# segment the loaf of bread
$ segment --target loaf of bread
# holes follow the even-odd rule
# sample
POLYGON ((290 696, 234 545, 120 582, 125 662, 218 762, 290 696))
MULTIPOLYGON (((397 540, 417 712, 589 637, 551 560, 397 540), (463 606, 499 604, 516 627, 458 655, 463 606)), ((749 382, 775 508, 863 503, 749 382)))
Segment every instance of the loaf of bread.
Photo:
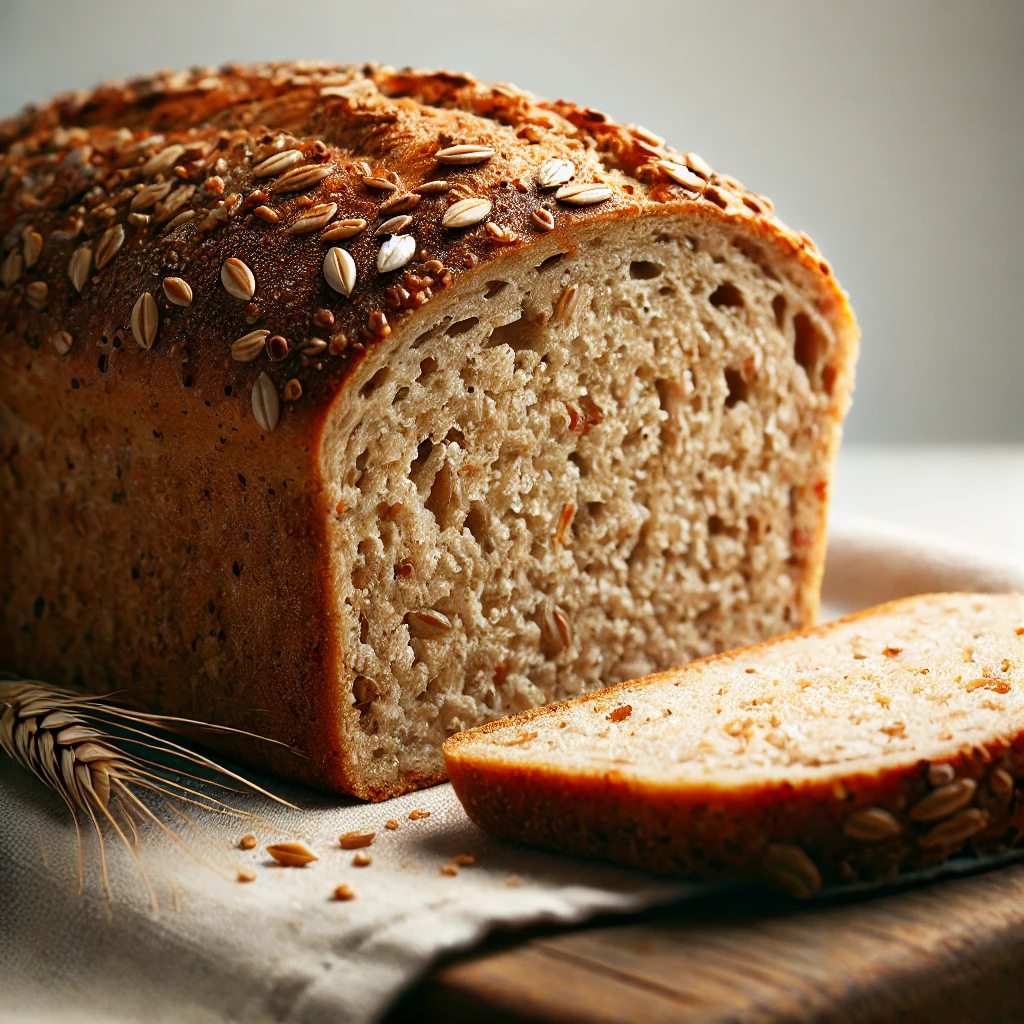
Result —
POLYGON ((449 776, 470 817, 491 833, 670 874, 764 879, 805 898, 825 884, 892 879, 904 871, 928 867, 961 852, 997 852, 1024 840, 1024 595, 946 594, 899 600, 844 619, 459 734, 444 744, 449 776))
POLYGON ((815 616, 831 468, 851 387, 857 330, 844 294, 812 242, 781 225, 768 201, 642 128, 615 124, 600 112, 451 74, 308 63, 169 73, 61 97, 0 125, 0 444, 0 665, 55 682, 126 693, 146 706, 273 736, 293 749, 235 740, 234 753, 325 787, 377 799, 444 778, 442 740, 461 729, 787 630, 815 616))

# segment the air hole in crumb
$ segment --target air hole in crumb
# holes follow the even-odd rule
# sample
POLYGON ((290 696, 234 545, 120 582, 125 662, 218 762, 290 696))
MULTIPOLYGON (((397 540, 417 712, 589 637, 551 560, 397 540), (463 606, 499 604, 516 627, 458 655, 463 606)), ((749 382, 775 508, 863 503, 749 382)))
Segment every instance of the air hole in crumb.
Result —
POLYGON ((803 311, 794 316, 793 321, 795 338, 794 345, 794 355, 797 363, 805 369, 809 378, 813 376, 827 347, 827 340, 812 319, 803 311))
POLYGON ((465 446, 465 437, 462 431, 456 427, 452 427, 447 434, 445 440, 450 443, 455 443, 464 448, 465 446))
POLYGON ((539 272, 543 272, 559 264, 565 257, 567 253, 556 253, 546 259, 535 268, 539 272))
POLYGON ((369 631, 369 624, 365 615, 360 615, 360 642, 364 644, 368 643, 369 631))
POLYGON ((730 408, 741 402, 746 402, 748 397, 748 385, 740 372, 733 368, 727 368, 724 373, 725 380, 728 391, 725 401, 725 407, 730 408))
POLYGON ((417 453, 410 466, 410 475, 414 475, 423 468, 433 449, 433 444, 429 438, 425 438, 419 445, 417 449, 417 453))
POLYGON ((725 532, 726 529, 724 521, 717 515, 711 515, 708 520, 708 533, 712 536, 719 535, 725 532))
POLYGON ((629 270, 630 278, 636 280, 649 280, 658 277, 662 273, 663 269, 659 264, 649 261, 641 260, 631 262, 629 270))
POLYGON ((831 396, 833 393, 836 377, 836 368, 828 363, 822 370, 822 382, 824 391, 831 396))
POLYGON ((369 456, 369 449, 367 448, 362 451, 355 461, 355 467, 357 471, 362 472, 365 468, 367 464, 369 456))
POLYGON ((757 543, 761 538, 761 524, 759 518, 752 516, 748 516, 746 520, 747 532, 752 542, 757 543))
POLYGON ((543 340, 543 335, 540 329, 543 319, 522 317, 502 326, 495 328, 486 342, 488 348, 504 344, 516 352, 527 350, 537 350, 538 342, 543 340))
POLYGON ((406 398, 409 392, 409 387, 405 386, 399 388, 396 392, 392 402, 393 405, 398 405, 406 398))
POLYGON ((501 280, 494 280, 487 283, 484 295, 486 299, 492 298, 498 294, 507 287, 508 282, 501 280))
POLYGON ((665 285, 658 290, 658 294, 662 296, 668 296, 676 294, 676 290, 673 286, 669 285, 665 285))
POLYGON ((458 321, 450 326, 445 333, 450 338, 456 337, 466 333, 474 328, 479 322, 479 317, 471 317, 458 321))
POLYGON ((367 397, 380 387, 386 380, 389 374, 389 370, 386 366, 381 368, 362 386, 361 393, 363 397, 367 397))
POLYGON ((438 363, 433 357, 426 357, 420 364, 420 372, 418 376, 418 381, 422 381, 430 377, 438 369, 438 363))
POLYGON ((585 460, 578 452, 574 451, 568 455, 568 461, 575 465, 578 469, 580 478, 585 478, 589 473, 589 466, 585 460))
POLYGON ((428 511, 432 514, 439 527, 443 529, 447 526, 450 513, 453 509, 456 478, 449 463, 445 461, 435 475, 425 506, 428 511))
POLYGON ((772 307, 777 327, 782 331, 785 326, 787 304, 785 296, 781 294, 777 294, 772 301, 772 307))
POLYGON ((710 294, 708 301, 711 305, 717 308, 727 307, 732 308, 742 308, 745 304, 743 294, 738 287, 730 282, 724 282, 710 294))
POLYGON ((470 508, 465 520, 465 527, 477 542, 483 550, 486 548, 487 532, 487 517, 477 504, 473 504, 470 508))

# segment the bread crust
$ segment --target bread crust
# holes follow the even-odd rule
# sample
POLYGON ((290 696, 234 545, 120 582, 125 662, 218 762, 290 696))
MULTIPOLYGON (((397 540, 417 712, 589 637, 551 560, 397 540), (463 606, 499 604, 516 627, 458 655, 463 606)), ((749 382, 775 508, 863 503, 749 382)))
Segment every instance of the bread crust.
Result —
MULTIPOLYGON (((668 875, 760 879, 806 898, 823 887, 854 881, 883 881, 945 861, 970 841, 975 854, 997 853, 1019 843, 1024 827, 1024 803, 1017 788, 1024 780, 1024 733, 993 738, 984 744, 966 745, 940 763, 919 759, 870 771, 836 771, 827 779, 792 781, 751 780, 750 784, 640 781, 615 770, 573 770, 570 776, 544 761, 511 763, 472 757, 472 743, 488 733, 524 731, 541 716, 555 716, 570 704, 616 704, 636 682, 627 682, 567 702, 536 709, 453 736, 443 746, 449 777, 470 818, 491 834, 621 863, 668 875), (954 781, 972 780, 976 785, 968 808, 984 815, 985 825, 947 842, 932 842, 938 819, 916 820, 909 811, 931 792, 954 781), (857 812, 882 810, 899 828, 868 839, 847 824, 857 812), (935 763, 947 766, 936 779, 935 763)), ((818 627, 796 631, 751 647, 694 661, 685 668, 690 674, 713 662, 749 661, 762 652, 796 637, 828 636, 836 627, 926 602, 972 596, 938 594, 897 600, 818 627)))
MULTIPOLYGON (((109 462, 135 466, 128 502, 152 503, 145 517, 104 500, 103 524, 79 525, 84 544, 126 535, 151 565, 184 558, 198 579, 210 572, 210 595, 195 585, 155 624, 132 607, 166 603, 158 571, 96 628, 112 636, 92 650, 61 651, 68 624, 59 617, 61 579, 41 579, 37 591, 21 570, 59 556, 58 536, 44 555, 27 553, 24 538, 2 544, 0 663, 95 689, 130 686, 145 702, 273 735, 301 751, 259 750, 260 763, 324 786, 378 799, 437 779, 416 779, 386 792, 364 787, 334 739, 342 733, 338 681, 345 673, 325 552, 324 522, 330 513, 320 472, 321 434, 363 361, 434 297, 463 279, 483 278, 504 255, 548 238, 571 241, 579 226, 637 217, 682 216, 725 229, 785 261, 835 331, 837 375, 819 463, 831 466, 852 382, 857 329, 845 294, 811 240, 784 227, 767 200, 635 126, 617 124, 598 111, 449 72, 301 63, 168 72, 59 97, 0 124, 0 414, 7 478, 0 495, 5 516, 14 516, 34 470, 19 463, 19 430, 45 434, 63 421, 83 448, 102 447, 109 462), (180 551, 188 543, 164 535, 159 516, 184 516, 203 536, 242 535, 264 577, 255 586, 225 543, 220 575, 180 551), (540 165, 553 157, 573 161, 573 183, 603 182, 611 195, 594 205, 571 205, 535 183, 540 165), (398 270, 379 273, 377 228, 408 205, 416 254, 398 270), (487 220, 458 231, 441 225, 451 195, 415 189, 438 179, 492 204, 487 220), (223 652, 203 653, 224 632, 246 636, 245 671, 220 682, 223 652), (348 297, 329 286, 322 260, 333 245, 352 255, 356 283, 348 297), (346 240, 323 240, 324 227, 295 233, 301 222, 335 206, 329 221, 362 218, 366 229, 346 240), (231 359, 229 344, 259 329, 285 358, 231 359), (250 397, 258 379, 266 380, 281 403, 279 423, 259 422, 250 397), (143 622, 155 632, 139 650, 119 652, 112 635, 143 622), (438 162, 438 152, 462 144, 494 149, 478 163, 438 162), (244 273, 233 295, 221 281, 229 259, 241 260, 256 282, 247 302, 244 273), (190 305, 178 305, 181 289, 168 278, 184 280, 192 292, 190 305), (533 214, 544 209, 553 231, 541 231, 533 214), (196 689, 196 657, 208 680, 196 689)), ((802 619, 814 619, 824 552, 826 481, 811 536, 803 537, 802 619)), ((54 492, 52 534, 82 511, 54 492)), ((85 584, 93 552, 79 559, 79 586, 85 584)), ((238 755, 254 756, 252 745, 226 742, 238 755)))

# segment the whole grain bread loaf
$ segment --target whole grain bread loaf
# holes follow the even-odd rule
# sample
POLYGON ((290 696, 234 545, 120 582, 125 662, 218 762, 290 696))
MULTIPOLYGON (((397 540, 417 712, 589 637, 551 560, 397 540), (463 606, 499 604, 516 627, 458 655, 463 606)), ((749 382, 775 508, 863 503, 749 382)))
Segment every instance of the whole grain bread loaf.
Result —
POLYGON ((826 884, 894 879, 899 873, 933 866, 958 853, 998 853, 1024 840, 1024 595, 943 594, 904 599, 808 630, 459 734, 444 744, 451 782, 471 817, 488 832, 665 873, 764 879, 805 898, 826 884))
POLYGON ((442 739, 463 728, 809 623, 817 605, 831 466, 850 392, 857 332, 845 295, 811 241, 780 224, 769 201, 640 127, 615 124, 601 112, 448 73, 304 63, 172 72, 61 97, 0 125, 0 446, 0 663, 21 672, 94 690, 121 689, 150 707, 272 735, 294 750, 235 741, 235 753, 321 785, 376 799, 443 778, 442 739))

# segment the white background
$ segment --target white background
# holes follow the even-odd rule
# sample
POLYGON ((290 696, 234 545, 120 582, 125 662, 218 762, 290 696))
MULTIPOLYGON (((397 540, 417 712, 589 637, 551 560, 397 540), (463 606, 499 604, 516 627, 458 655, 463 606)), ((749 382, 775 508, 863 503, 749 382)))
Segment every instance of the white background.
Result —
POLYGON ((1024 441, 1024 338, 1019 313, 1024 284, 1024 1, 941 0, 736 2, 608 2, 405 0, 346 2, 176 0, 159 4, 122 0, 0 0, 0 115, 59 91, 167 67, 241 60, 310 58, 451 67, 486 79, 509 80, 542 95, 571 98, 654 130, 774 199, 781 218, 815 238, 851 294, 864 334, 856 401, 846 436, 859 441, 1024 441))

